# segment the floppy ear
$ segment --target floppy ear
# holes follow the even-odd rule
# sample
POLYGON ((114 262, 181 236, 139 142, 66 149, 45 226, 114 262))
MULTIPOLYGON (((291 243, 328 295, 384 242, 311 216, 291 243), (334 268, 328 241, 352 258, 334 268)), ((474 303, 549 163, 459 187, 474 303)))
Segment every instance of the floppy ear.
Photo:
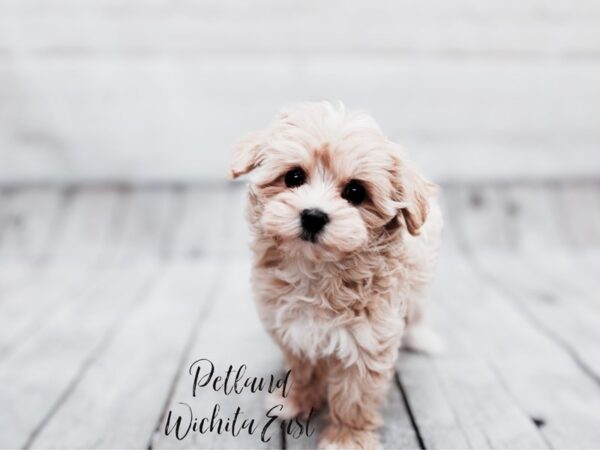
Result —
POLYGON ((229 177, 231 179, 235 179, 242 175, 248 173, 257 167, 260 163, 260 152, 262 145, 263 139, 262 132, 255 132, 247 135, 233 145, 233 156, 230 164, 229 177))
POLYGON ((425 222, 429 211, 429 199, 437 193, 437 186, 423 177, 411 163, 397 158, 398 166, 396 172, 397 178, 395 183, 397 187, 400 199, 401 207, 401 211, 408 230, 413 235, 418 235, 422 226, 425 222))

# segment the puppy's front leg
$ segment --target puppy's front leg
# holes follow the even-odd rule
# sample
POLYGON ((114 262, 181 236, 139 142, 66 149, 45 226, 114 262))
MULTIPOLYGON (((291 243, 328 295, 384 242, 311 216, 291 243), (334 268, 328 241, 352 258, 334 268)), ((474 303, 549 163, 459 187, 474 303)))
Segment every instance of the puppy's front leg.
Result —
MULTIPOLYGON (((321 436, 319 449, 332 449, 336 448, 351 449, 375 449, 380 447, 377 429, 382 423, 380 408, 384 400, 393 372, 393 362, 389 367, 383 368, 379 365, 376 369, 365 367, 361 371, 356 364, 346 369, 341 363, 333 369, 329 380, 328 397, 330 412, 330 423, 321 436)), ((391 362, 396 358, 384 358, 391 362)))
POLYGON ((281 404, 284 407, 279 416, 283 418, 290 419, 299 416, 306 417, 310 414, 311 410, 318 411, 323 405, 326 394, 325 376, 327 370, 325 361, 312 362, 305 358, 300 357, 288 351, 284 350, 287 368, 291 369, 290 381, 291 381, 289 392, 285 398, 282 397, 281 392, 276 391, 269 401, 271 405, 281 404))

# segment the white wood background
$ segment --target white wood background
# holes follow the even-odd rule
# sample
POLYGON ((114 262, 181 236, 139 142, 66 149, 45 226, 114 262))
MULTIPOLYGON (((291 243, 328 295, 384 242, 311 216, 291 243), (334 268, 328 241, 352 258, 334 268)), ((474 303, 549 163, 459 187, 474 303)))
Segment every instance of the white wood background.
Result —
POLYGON ((196 0, 0 0, 0 183, 54 181, 190 181, 223 179, 232 141, 242 133, 264 125, 283 104, 302 100, 341 99, 351 107, 369 110, 392 137, 407 145, 424 171, 437 180, 595 177, 600 173, 600 5, 597 0, 462 0, 386 1, 196 0))

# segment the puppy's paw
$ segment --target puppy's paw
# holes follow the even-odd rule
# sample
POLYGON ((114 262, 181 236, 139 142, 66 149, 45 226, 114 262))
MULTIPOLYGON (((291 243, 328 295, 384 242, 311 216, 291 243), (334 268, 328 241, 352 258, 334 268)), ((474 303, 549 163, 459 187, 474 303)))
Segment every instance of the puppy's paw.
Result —
POLYGON ((285 397, 281 394, 281 390, 277 390, 272 393, 268 393, 265 397, 265 409, 268 411, 274 408, 272 412, 281 418, 287 420, 292 419, 300 415, 301 409, 299 405, 289 396, 285 397))
POLYGON ((363 430, 359 430, 338 425, 329 425, 323 432, 319 441, 318 450, 329 450, 350 449, 354 450, 363 449, 381 449, 378 435, 375 431, 363 430))
POLYGON ((409 350, 430 355, 438 355, 444 352, 445 348, 445 345, 442 339, 430 328, 424 325, 413 326, 408 327, 405 332, 402 339, 402 346, 409 350))

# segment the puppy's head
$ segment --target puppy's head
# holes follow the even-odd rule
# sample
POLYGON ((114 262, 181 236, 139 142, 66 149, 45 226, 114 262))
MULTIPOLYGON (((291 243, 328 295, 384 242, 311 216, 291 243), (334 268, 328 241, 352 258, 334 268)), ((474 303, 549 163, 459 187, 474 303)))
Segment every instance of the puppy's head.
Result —
POLYGON ((348 113, 341 105, 335 106, 324 103, 306 103, 285 111, 265 130, 248 135, 236 144, 229 174, 234 178, 253 171, 253 181, 250 194, 250 219, 256 231, 263 236, 273 238, 284 250, 294 254, 298 253, 311 260, 336 260, 373 243, 385 235, 394 233, 404 225, 411 234, 417 234, 427 215, 427 199, 434 191, 434 186, 421 177, 402 155, 397 145, 389 141, 370 117, 361 113, 348 113))

